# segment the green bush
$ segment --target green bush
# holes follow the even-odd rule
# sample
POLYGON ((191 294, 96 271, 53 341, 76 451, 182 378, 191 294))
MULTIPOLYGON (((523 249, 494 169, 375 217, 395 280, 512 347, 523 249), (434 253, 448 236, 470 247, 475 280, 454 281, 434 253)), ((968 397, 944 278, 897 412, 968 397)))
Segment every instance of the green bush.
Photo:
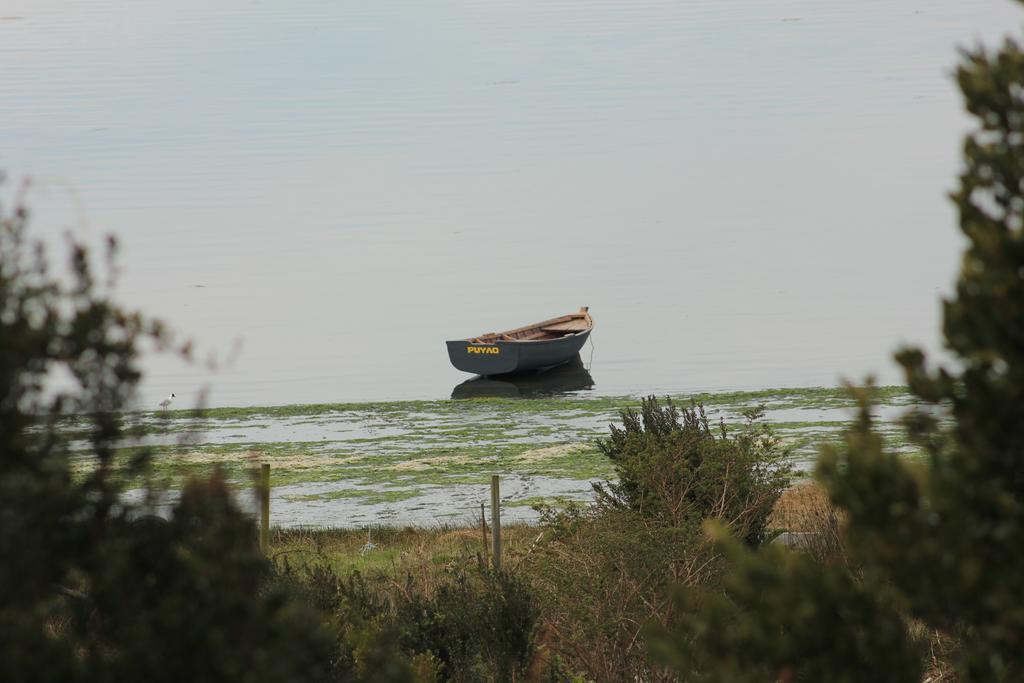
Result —
POLYGON ((755 408, 746 413, 747 423, 733 435, 722 421, 712 427, 701 405, 679 409, 669 401, 663 408, 653 396, 643 400, 639 413, 629 408, 621 412, 623 427, 611 426, 609 438, 598 443, 601 452, 613 462, 618 482, 598 486, 599 505, 630 509, 665 526, 698 529, 705 519, 721 519, 732 527, 735 533, 754 546, 763 541, 769 516, 776 500, 788 482, 790 471, 786 463, 788 452, 761 419, 763 412, 755 408))
POLYGON ((718 553, 704 541, 700 525, 709 518, 720 518, 753 545, 765 538, 768 515, 788 479, 786 452, 752 411, 746 424, 733 435, 722 423, 713 427, 700 406, 681 409, 649 399, 643 401, 640 411, 623 411, 623 427, 612 427, 610 437, 598 445, 615 466, 619 481, 597 487, 597 501, 590 508, 548 513, 545 519, 546 540, 530 559, 529 570, 541 605, 546 643, 570 668, 598 681, 675 680, 675 674, 663 665, 651 665, 643 626, 650 622, 668 625, 678 618, 671 591, 672 585, 717 586, 723 565, 718 553))

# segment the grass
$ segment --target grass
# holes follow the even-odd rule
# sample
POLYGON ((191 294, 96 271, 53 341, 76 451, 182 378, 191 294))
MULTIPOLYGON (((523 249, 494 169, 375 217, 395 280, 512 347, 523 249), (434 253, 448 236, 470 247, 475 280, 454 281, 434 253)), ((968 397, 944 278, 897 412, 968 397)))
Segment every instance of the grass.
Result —
MULTIPOLYGON (((481 529, 440 526, 428 529, 408 527, 403 528, 337 529, 318 529, 272 530, 269 556, 277 562, 287 558, 290 564, 297 567, 325 564, 342 576, 356 570, 368 574, 378 572, 400 577, 408 574, 437 573, 478 561, 477 555, 483 555, 484 549, 481 529), (373 548, 361 553, 368 542, 373 544, 373 548)), ((507 565, 514 566, 530 551, 540 532, 536 526, 514 524, 502 526, 503 558, 507 565)))
POLYGON ((833 512, 826 492, 814 481, 802 481, 786 490, 777 502, 769 519, 769 527, 795 532, 813 533, 821 530, 822 518, 833 512))
MULTIPOLYGON (((408 573, 442 573, 454 568, 477 562, 484 550, 480 526, 462 527, 442 525, 428 528, 408 527, 375 527, 352 529, 305 528, 291 529, 272 528, 269 556, 276 561, 288 558, 288 562, 297 567, 326 564, 341 575, 357 570, 364 573, 381 572, 398 578, 408 573), (374 545, 371 549, 363 550, 369 541, 374 545)), ((772 528, 815 533, 837 533, 836 515, 823 490, 813 482, 799 482, 786 491, 776 504, 769 523, 772 528)), ((542 527, 528 524, 502 524, 503 555, 506 565, 515 566, 532 550, 542 532, 542 527)), ((527 505, 564 505, 570 502, 567 498, 556 497, 532 497, 502 504, 507 507, 527 505)))

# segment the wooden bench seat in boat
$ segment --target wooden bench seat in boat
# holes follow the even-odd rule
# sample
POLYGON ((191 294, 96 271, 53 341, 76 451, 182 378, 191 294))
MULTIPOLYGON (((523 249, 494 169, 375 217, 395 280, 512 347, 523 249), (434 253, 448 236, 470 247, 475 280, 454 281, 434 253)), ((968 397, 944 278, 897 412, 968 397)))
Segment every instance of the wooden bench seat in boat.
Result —
POLYGON ((582 332, 589 328, 589 324, 585 319, 578 318, 567 321, 545 326, 539 329, 545 332, 557 333, 561 334, 582 332))

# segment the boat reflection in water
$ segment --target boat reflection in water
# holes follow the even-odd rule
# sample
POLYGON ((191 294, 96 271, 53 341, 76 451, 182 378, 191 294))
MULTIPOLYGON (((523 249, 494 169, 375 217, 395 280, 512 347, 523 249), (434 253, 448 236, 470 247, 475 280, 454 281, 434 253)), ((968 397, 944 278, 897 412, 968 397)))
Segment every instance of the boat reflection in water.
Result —
POLYGON ((482 398, 487 397, 510 398, 523 398, 549 396, 586 390, 594 386, 594 380, 578 355, 570 361, 548 369, 529 373, 490 376, 486 377, 478 376, 455 386, 452 392, 452 399, 482 398))

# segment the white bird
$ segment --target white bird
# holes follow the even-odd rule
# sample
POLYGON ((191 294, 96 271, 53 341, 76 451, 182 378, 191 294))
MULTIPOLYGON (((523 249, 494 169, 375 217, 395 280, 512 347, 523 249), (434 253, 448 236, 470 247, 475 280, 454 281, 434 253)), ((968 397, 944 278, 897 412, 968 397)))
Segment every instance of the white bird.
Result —
POLYGON ((175 397, 175 393, 170 393, 169 397, 160 402, 159 407, 162 409, 166 409, 170 406, 172 402, 175 397))
POLYGON ((377 547, 372 541, 371 534, 371 530, 368 526, 368 539, 366 544, 360 549, 359 553, 361 556, 365 556, 370 552, 377 547))

